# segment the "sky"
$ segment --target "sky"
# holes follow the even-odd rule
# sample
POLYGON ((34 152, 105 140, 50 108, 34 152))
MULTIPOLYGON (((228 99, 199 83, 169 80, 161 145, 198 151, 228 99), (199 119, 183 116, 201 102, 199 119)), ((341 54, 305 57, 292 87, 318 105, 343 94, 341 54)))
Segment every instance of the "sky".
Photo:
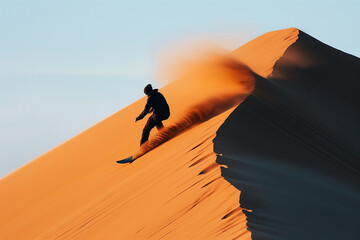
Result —
POLYGON ((105 118, 125 107, 143 96, 143 88, 148 82, 157 87, 164 86, 156 77, 160 55, 187 41, 207 41, 229 50, 233 50, 254 38, 269 31, 295 27, 336 48, 356 56, 360 57, 360 32, 358 28, 360 20, 360 1, 356 0, 341 1, 327 0, 308 1, 260 0, 224 0, 220 1, 204 0, 193 1, 151 0, 138 1, 134 0, 61 0, 0 0, 0 178, 5 176, 105 118))

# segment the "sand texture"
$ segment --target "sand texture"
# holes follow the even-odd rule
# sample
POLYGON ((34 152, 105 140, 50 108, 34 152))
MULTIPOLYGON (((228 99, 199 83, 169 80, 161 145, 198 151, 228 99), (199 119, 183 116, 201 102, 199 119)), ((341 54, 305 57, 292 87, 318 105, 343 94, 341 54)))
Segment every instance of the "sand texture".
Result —
POLYGON ((146 119, 135 123, 135 118, 143 109, 147 98, 142 98, 0 180, 0 239, 247 239, 352 239, 359 234, 359 185, 359 98, 360 62, 358 58, 329 47, 297 29, 292 28, 267 33, 251 41, 227 55, 213 55, 175 81, 160 89, 170 104, 171 116, 162 131, 153 130, 147 145, 139 148, 140 136, 146 119), (114 161, 133 155, 137 158, 132 164, 119 165, 114 161))

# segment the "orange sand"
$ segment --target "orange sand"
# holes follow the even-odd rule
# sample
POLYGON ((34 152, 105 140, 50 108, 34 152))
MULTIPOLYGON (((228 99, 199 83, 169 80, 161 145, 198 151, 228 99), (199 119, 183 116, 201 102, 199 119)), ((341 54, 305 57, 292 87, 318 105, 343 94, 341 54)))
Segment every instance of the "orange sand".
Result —
MULTIPOLYGON (((164 143, 140 158, 130 165, 118 165, 114 162, 137 152, 141 132, 145 121, 134 124, 134 119, 142 110, 146 99, 143 98, 50 151, 4 178, 0 182, 0 239, 161 239, 251 239, 251 234, 247 229, 245 216, 239 206, 239 191, 222 178, 219 166, 215 162, 212 140, 215 136, 217 130, 235 107, 228 106, 209 120, 199 121, 189 130, 164 143)), ((262 76, 267 76, 271 74, 274 63, 297 38, 298 29, 286 29, 265 34, 234 51, 232 55, 249 66, 253 71, 262 76)), ((221 91, 220 97, 224 98, 233 88, 227 88, 228 84, 212 87, 201 85, 202 94, 193 93, 191 85, 183 83, 191 80, 196 74, 184 79, 180 79, 159 90, 166 96, 171 108, 171 119, 165 122, 168 127, 178 122, 189 107, 217 97, 216 90, 221 91), (188 90, 189 95, 180 94, 184 90, 188 90)), ((226 75, 231 79, 235 76, 225 68, 217 74, 226 75)), ((246 79, 254 79, 249 71, 246 79)), ((152 137, 156 135, 157 130, 153 130, 152 137)), ((208 75, 201 75, 204 80, 208 75)))

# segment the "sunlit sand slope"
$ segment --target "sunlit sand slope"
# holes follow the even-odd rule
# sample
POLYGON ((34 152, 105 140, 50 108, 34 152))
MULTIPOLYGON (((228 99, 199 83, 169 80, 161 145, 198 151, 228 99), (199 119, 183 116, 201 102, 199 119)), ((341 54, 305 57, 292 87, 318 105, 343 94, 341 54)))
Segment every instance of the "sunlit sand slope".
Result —
MULTIPOLYGON (((180 131, 165 142, 143 155, 138 146, 144 121, 135 124, 134 119, 141 111, 147 99, 143 98, 55 148, 4 178, 0 182, 0 239, 189 239, 251 239, 251 234, 247 229, 246 217, 239 205, 239 190, 223 178, 213 150, 213 142, 216 132, 234 109, 252 90, 256 75, 244 65, 236 63, 227 55, 202 66, 197 70, 159 90, 166 96, 171 108, 171 118, 165 122, 166 127, 183 126, 184 120, 191 123, 186 130, 180 131), (118 165, 114 161, 138 153, 140 158, 130 165, 118 165)), ((235 51, 235 58, 242 61, 258 74, 265 77, 270 74, 275 61, 281 57, 286 49, 297 39, 298 29, 287 29, 266 34, 235 51), (259 56, 257 60, 253 56, 259 56)), ((161 139, 162 135, 154 129, 151 139, 161 139)))

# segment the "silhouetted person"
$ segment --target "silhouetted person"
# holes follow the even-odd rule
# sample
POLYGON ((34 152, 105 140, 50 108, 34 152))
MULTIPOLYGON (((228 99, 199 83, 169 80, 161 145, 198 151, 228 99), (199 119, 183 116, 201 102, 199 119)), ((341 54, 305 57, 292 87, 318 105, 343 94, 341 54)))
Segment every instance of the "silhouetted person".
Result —
POLYGON ((142 136, 140 144, 141 145, 148 140, 151 130, 156 126, 159 131, 163 126, 162 121, 168 119, 170 115, 169 107, 166 100, 162 94, 156 89, 152 89, 151 83, 144 88, 144 92, 148 97, 147 102, 143 111, 136 119, 135 122, 144 118, 146 114, 153 112, 149 118, 143 130, 142 136))

